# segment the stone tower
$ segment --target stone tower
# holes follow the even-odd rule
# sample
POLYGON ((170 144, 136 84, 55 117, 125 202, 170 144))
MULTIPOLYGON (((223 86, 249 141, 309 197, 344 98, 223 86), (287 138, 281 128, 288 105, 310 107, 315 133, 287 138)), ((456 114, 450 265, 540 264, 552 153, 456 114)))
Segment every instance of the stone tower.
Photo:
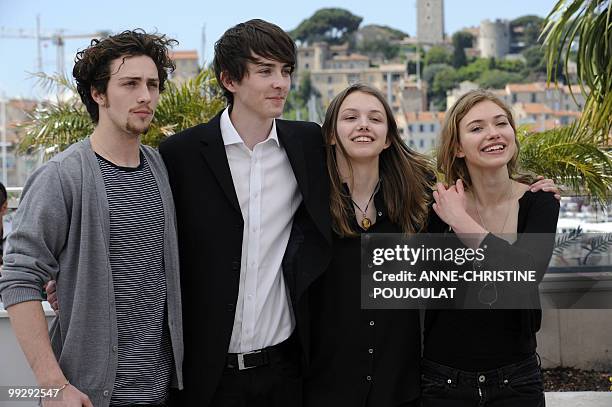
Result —
POLYGON ((417 37, 420 43, 429 44, 435 44, 442 43, 444 39, 444 0, 417 0, 417 37))
POLYGON ((496 21, 484 20, 480 24, 479 46, 481 57, 486 58, 494 57, 494 58, 500 59, 510 52, 510 37, 509 20, 494 20, 496 21))

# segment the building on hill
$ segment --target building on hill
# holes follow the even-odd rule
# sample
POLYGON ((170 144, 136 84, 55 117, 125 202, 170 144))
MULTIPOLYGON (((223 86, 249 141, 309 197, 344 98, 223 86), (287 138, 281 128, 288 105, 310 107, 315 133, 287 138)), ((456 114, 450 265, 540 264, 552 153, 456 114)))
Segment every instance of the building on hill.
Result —
POLYGON ((507 55, 510 51, 510 28, 509 21, 498 19, 494 21, 486 20, 482 21, 480 26, 478 42, 481 57, 486 58, 495 58, 500 59, 507 55))
POLYGON ((445 37, 444 28, 444 0, 417 0, 416 6, 417 10, 417 38, 420 43, 433 45, 444 42, 445 37))
POLYGON ((422 112, 407 112, 402 115, 396 115, 396 121, 403 123, 403 130, 400 130, 400 134, 408 146, 417 151, 423 153, 430 153, 437 147, 439 140, 439 136, 444 119, 444 112, 439 112, 424 111, 422 112))
POLYGON ((197 50, 182 50, 178 51, 170 51, 170 58, 175 62, 176 68, 171 77, 172 80, 178 83, 186 81, 198 75, 200 71, 198 55, 197 50))

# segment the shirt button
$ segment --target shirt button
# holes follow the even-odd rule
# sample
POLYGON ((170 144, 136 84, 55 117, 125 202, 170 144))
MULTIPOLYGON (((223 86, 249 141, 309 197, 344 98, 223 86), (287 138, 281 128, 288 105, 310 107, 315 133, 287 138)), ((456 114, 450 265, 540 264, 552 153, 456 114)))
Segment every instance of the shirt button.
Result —
POLYGON ((448 379, 447 382, 448 384, 452 384, 452 380, 450 379, 448 379))
POLYGON ((369 351, 368 352, 371 354, 373 354, 374 350, 371 348, 367 350, 369 351))
POLYGON ((372 379, 372 378, 369 374, 367 377, 366 375, 366 380, 369 381, 373 380, 372 379))
POLYGON ((112 347, 112 351, 115 352, 117 352, 118 348, 116 345, 113 345, 112 347))
POLYGON ((370 327, 371 326, 374 326, 375 324, 375 323, 373 320, 369 322, 370 327))
POLYGON ((109 395, 109 391, 108 390, 104 390, 103 392, 103 396, 106 397, 110 396, 109 395))
POLYGON ((480 383, 484 383, 486 379, 484 375, 480 375, 478 378, 478 380, 480 383))
POLYGON ((253 297, 250 293, 247 297, 248 300, 252 300, 253 297))
POLYGON ((382 212, 380 210, 378 213, 378 216, 382 216, 382 212))

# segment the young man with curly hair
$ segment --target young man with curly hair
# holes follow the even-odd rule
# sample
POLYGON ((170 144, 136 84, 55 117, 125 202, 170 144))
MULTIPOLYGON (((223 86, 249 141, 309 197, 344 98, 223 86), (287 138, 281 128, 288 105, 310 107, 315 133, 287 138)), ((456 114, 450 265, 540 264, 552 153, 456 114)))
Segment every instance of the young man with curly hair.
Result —
POLYGON ((169 72, 175 68, 167 49, 177 41, 136 29, 93 42, 77 55, 73 73, 81 99, 96 126, 91 136, 75 144, 40 167, 26 183, 4 255, 4 266, 0 280, 0 294, 9 314, 16 335, 40 386, 59 390, 58 398, 43 400, 43 406, 166 406, 170 387, 182 387, 182 334, 180 288, 174 206, 165 168, 157 151, 140 144, 141 135, 147 132, 169 72), (50 280, 55 280, 60 311, 51 328, 51 341, 40 302, 42 286, 50 280))

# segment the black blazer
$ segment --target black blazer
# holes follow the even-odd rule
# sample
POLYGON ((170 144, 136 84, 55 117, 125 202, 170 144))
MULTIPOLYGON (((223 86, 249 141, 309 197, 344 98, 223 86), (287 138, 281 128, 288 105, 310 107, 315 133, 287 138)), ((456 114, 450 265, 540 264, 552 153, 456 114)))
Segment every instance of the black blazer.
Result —
MULTIPOLYGON (((185 384, 184 405, 208 405, 221 378, 231 337, 239 286, 242 241, 244 225, 220 130, 220 113, 209 122, 193 127, 170 137, 160 145, 160 152, 166 164, 176 207, 181 274, 185 352, 183 368, 185 384)), ((276 125, 280 143, 285 149, 296 178, 303 200, 295 215, 292 230, 283 261, 283 271, 296 318, 297 330, 306 361, 309 347, 308 304, 306 292, 309 286, 327 267, 331 254, 331 233, 329 207, 329 184, 324 162, 324 148, 320 127, 314 123, 277 120, 276 125)))

